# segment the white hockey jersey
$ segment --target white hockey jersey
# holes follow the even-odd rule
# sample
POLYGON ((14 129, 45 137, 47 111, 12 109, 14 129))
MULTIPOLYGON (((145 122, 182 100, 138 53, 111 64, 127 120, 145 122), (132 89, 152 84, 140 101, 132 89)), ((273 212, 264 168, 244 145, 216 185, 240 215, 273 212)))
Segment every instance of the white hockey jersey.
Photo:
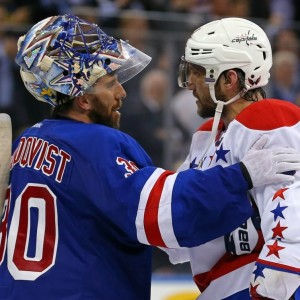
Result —
MULTIPOLYGON (((275 184, 252 189, 251 194, 258 208, 261 218, 262 233, 265 241, 263 247, 256 253, 238 256, 231 255, 226 252, 223 237, 219 238, 198 247, 183 250, 170 255, 171 262, 181 262, 190 260, 192 270, 195 281, 201 291, 201 300, 208 300, 233 299, 244 300, 251 299, 248 289, 253 295, 257 293, 263 296, 279 300, 289 299, 300 284, 300 278, 299 274, 300 266, 300 182, 275 184)), ((282 147, 292 147, 300 151, 300 108, 283 100, 265 99, 247 106, 226 128, 223 123, 219 123, 219 131, 215 141, 210 147, 207 152, 203 153, 210 136, 213 120, 210 120, 201 126, 198 131, 194 134, 189 155, 179 170, 198 167, 201 158, 203 158, 202 170, 207 169, 217 165, 228 166, 241 160, 257 139, 266 134, 269 138, 265 148, 282 147)), ((295 177, 300 179, 300 174, 295 177)))

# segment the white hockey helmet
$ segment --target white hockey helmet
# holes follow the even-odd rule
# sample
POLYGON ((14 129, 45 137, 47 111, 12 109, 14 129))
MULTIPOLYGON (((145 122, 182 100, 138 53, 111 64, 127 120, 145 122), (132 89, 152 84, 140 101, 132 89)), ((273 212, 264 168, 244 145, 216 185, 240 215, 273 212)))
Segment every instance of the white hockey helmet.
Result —
MULTIPOLYGON (((270 75, 270 69, 272 65, 272 51, 269 40, 262 28, 248 20, 240 18, 224 18, 224 19, 213 21, 198 28, 187 41, 183 61, 199 65, 205 68, 206 72, 206 82, 214 84, 217 80, 223 71, 235 68, 241 69, 245 74, 245 85, 247 90, 267 85, 270 75)), ((181 70, 179 78, 179 85, 186 88, 187 82, 184 66, 181 66, 181 70)))
POLYGON ((123 83, 133 77, 146 67, 152 59, 149 56, 135 48, 126 42, 109 36, 104 32, 95 24, 89 23, 75 16, 69 15, 62 15, 49 17, 41 21, 35 25, 23 36, 19 38, 18 45, 18 52, 16 58, 16 62, 21 68, 21 75, 25 85, 29 92, 37 99, 48 103, 53 106, 57 106, 57 92, 67 95, 73 96, 77 96, 87 93, 93 93, 93 86, 99 78, 114 71, 118 76, 119 83, 123 83))

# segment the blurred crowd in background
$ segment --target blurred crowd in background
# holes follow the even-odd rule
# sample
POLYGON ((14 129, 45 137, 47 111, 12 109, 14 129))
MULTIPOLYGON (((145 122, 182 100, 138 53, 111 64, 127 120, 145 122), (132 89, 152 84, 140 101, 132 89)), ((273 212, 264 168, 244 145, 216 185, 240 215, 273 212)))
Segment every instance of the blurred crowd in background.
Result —
MULTIPOLYGON (((19 74, 19 68, 14 61, 17 49, 17 38, 22 35, 35 23, 49 16, 60 14, 74 14, 91 22, 96 23, 108 34, 128 41, 132 45, 150 55, 153 59, 149 66, 134 79, 124 84, 127 94, 122 109, 121 129, 136 138, 151 156, 155 164, 175 171, 187 154, 192 135, 203 121, 196 113, 195 99, 190 91, 181 89, 177 86, 177 70, 180 59, 184 52, 185 42, 194 29, 211 20, 233 16, 251 19, 265 30, 272 44, 273 50, 273 62, 271 80, 266 89, 268 98, 277 98, 292 102, 300 106, 300 66, 299 62, 300 20, 300 1, 294 0, 124 0, 0 0, 0 112, 9 113, 12 119, 14 138, 27 127, 34 124, 49 114, 49 105, 35 100, 26 90, 19 74)), ((158 255, 153 266, 154 270, 167 272, 169 267, 158 255)))

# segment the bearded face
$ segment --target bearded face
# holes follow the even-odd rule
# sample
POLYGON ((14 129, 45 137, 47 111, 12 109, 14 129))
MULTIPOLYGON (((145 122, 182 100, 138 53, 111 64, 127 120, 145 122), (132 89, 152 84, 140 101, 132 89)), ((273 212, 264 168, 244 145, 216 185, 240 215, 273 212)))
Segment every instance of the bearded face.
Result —
POLYGON ((90 109, 88 115, 92 123, 100 124, 108 126, 114 128, 118 129, 120 126, 120 119, 121 115, 118 110, 120 109, 122 104, 122 100, 126 97, 126 93, 122 86, 119 82, 116 75, 108 75, 101 77, 94 88, 93 94, 88 94, 88 98, 90 103, 90 109))

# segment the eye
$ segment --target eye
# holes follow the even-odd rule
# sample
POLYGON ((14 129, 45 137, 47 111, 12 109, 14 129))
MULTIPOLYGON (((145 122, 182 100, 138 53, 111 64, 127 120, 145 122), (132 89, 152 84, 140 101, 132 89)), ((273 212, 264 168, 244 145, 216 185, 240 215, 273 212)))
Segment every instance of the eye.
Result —
POLYGON ((113 81, 109 81, 106 85, 107 88, 111 88, 115 85, 116 81, 117 80, 111 80, 113 81))
POLYGON ((193 63, 189 69, 189 70, 192 75, 199 76, 205 76, 206 72, 204 67, 198 65, 194 65, 193 63))
POLYGON ((197 70, 193 69, 192 71, 191 69, 191 73, 194 75, 200 75, 201 73, 197 70))

